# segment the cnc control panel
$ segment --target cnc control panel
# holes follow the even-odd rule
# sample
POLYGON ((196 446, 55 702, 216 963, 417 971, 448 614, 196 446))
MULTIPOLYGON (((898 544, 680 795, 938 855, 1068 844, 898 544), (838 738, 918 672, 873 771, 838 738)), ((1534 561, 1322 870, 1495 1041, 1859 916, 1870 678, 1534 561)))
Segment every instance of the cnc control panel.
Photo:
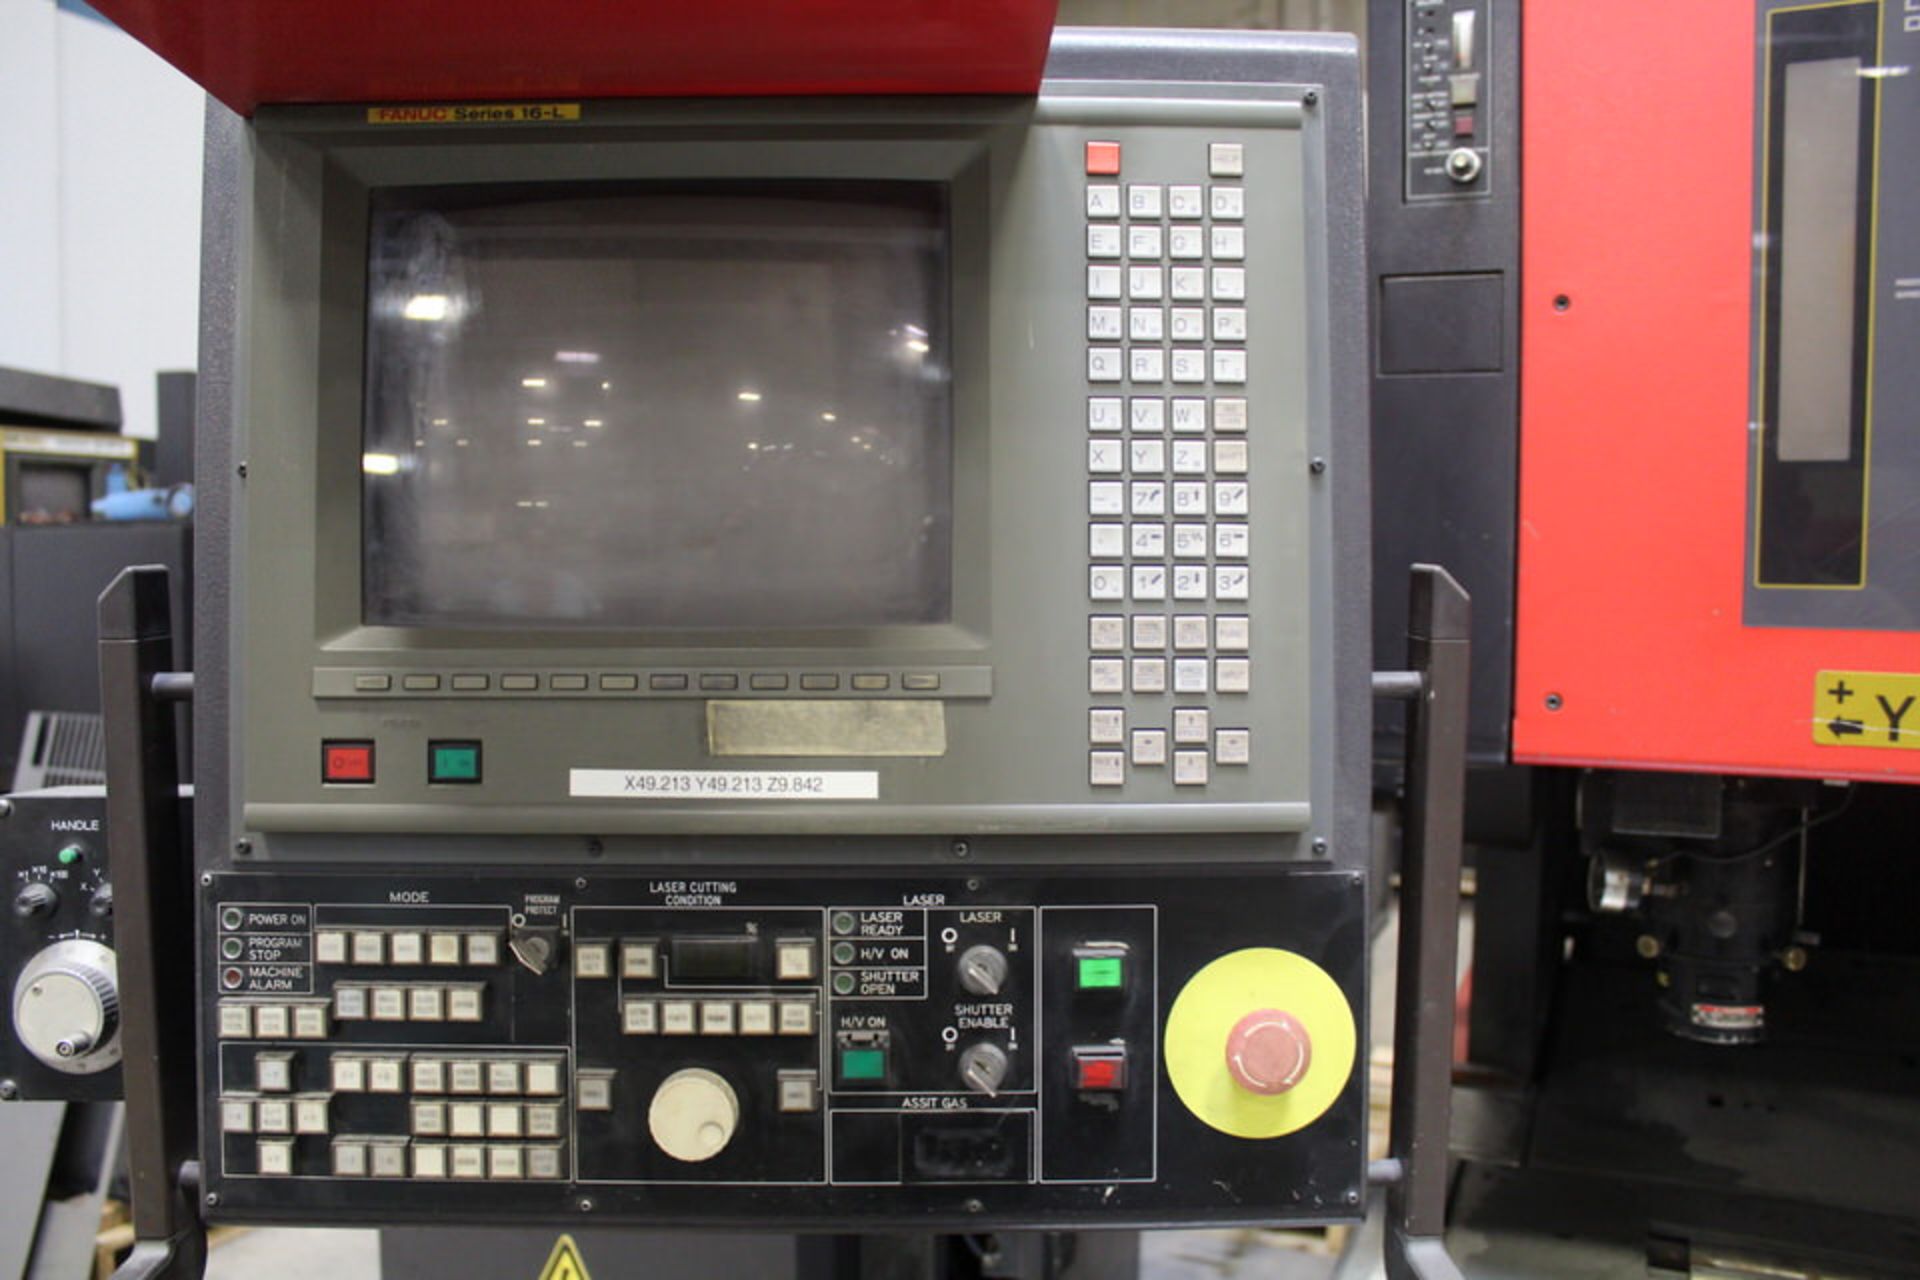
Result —
POLYGON ((1491 0, 1404 0, 1407 10, 1405 29, 1405 195, 1408 200, 1485 197, 1490 193, 1492 78, 1489 68, 1491 0))
POLYGON ((1251 876, 1015 874, 848 876, 637 872, 599 867, 573 875, 216 875, 204 892, 205 1184, 229 1216, 266 1216, 325 1203, 344 1217, 545 1216, 573 1212, 673 1221, 725 1219, 751 1205, 769 1220, 903 1212, 958 1221, 986 1211, 1065 1220, 1106 1208, 1233 1219, 1321 1218, 1347 1211, 1362 1179, 1353 1007, 1359 1007, 1364 930, 1360 886, 1349 873, 1295 869, 1251 876), (1279 955, 1277 975, 1218 984, 1213 965, 1257 965, 1279 955), (1261 1198, 1274 1185, 1301 1190, 1286 1203, 1261 1198))
POLYGON ((0 876, 4 876, 8 906, 0 932, 0 997, 6 1001, 0 1034, 0 1100, 104 1100, 119 1097, 121 1082, 120 999, 112 929, 113 893, 108 871, 100 789, 69 786, 0 798, 0 876))

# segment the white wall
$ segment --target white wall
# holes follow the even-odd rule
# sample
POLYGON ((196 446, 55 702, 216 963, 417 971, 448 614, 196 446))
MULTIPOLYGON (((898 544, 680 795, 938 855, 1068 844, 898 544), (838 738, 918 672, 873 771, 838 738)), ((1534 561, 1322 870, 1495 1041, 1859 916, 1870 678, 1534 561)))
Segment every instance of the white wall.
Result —
POLYGON ((196 367, 201 153, 204 95, 192 82, 127 36, 98 20, 56 8, 54 0, 0 0, 0 364, 117 385, 130 433, 151 438, 155 431, 154 374, 161 371, 196 367))

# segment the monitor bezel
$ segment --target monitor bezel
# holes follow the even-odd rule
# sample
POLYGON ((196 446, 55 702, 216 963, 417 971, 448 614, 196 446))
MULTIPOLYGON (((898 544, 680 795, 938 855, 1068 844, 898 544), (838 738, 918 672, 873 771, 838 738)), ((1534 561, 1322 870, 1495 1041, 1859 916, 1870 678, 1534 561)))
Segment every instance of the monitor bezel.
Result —
POLYGON ((653 662, 702 657, 751 667, 757 654, 776 665, 801 652, 869 662, 942 653, 977 661, 990 644, 989 386, 987 312, 990 295, 989 143, 985 130, 955 129, 942 136, 808 138, 800 127, 789 138, 763 125, 737 132, 709 125, 685 130, 581 131, 573 141, 548 134, 537 142, 497 136, 446 147, 380 145, 378 138, 345 140, 325 147, 321 169, 316 410, 322 427, 316 434, 314 532, 318 548, 352 548, 354 553, 315 557, 314 638, 317 661, 377 662, 379 655, 458 666, 536 650, 574 661, 615 661, 628 654, 653 662), (765 182, 787 177, 799 180, 898 181, 935 184, 944 190, 948 240, 946 295, 951 343, 952 607, 948 621, 834 628, 686 629, 430 627, 371 624, 363 616, 363 525, 361 471, 366 370, 368 230, 373 193, 384 189, 487 185, 589 186, 614 182, 765 182))

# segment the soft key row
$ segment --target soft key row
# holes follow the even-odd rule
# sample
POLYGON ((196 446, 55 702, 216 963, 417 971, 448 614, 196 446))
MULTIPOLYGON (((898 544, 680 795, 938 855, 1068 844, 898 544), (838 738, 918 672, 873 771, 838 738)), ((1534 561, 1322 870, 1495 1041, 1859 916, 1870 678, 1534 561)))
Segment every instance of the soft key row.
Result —
POLYGON ((656 1000, 630 997, 621 1002, 622 1033, 629 1035, 706 1036, 731 1036, 812 1035, 817 1021, 813 1000, 656 1000))

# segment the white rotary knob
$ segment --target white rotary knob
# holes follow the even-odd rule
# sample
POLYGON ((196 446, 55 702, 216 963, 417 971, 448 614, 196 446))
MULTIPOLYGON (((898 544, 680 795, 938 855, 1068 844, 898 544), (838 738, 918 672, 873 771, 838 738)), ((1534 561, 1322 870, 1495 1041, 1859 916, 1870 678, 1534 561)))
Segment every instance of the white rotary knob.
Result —
POLYGON ((712 1158, 727 1146, 739 1125, 739 1105, 737 1096, 724 1077, 703 1068, 686 1068, 669 1075, 656 1090, 648 1112, 649 1132, 662 1151, 678 1161, 697 1163, 712 1158))
POLYGON ((47 947, 28 961, 15 986, 13 1007, 15 1031, 23 1046, 39 1061, 57 1070, 75 1074, 91 1074, 115 1065, 121 1058, 116 958, 113 952, 102 944, 86 939, 68 939, 47 947))

